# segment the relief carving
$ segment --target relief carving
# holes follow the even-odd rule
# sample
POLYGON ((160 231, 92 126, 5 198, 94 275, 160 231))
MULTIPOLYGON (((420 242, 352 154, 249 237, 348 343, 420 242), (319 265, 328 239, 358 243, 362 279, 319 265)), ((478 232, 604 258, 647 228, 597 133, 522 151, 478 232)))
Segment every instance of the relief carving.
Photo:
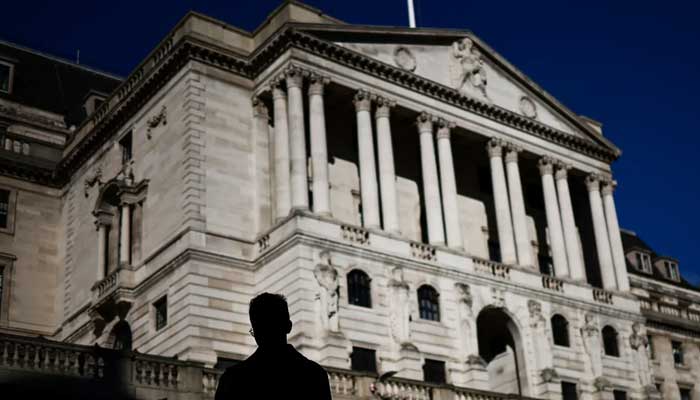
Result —
POLYGON ((410 342, 410 322, 411 320, 409 295, 410 289, 408 284, 404 279, 402 269, 397 267, 392 272, 392 279, 389 280, 388 285, 390 292, 390 321, 391 333, 396 343, 402 346, 410 342))
POLYGON ((395 49, 394 54, 394 61, 396 65, 402 69, 412 72, 415 71, 417 65, 415 56, 412 53, 407 47, 400 46, 395 49))
POLYGON ((649 386, 655 387, 653 386, 647 350, 648 340, 646 336, 642 331, 642 326, 637 322, 635 322, 632 327, 633 332, 628 340, 633 351, 632 353, 633 363, 636 366, 638 378, 640 385, 645 388, 649 386))
POLYGON ((320 254, 320 263, 315 266, 314 275, 319 285, 319 290, 316 295, 316 299, 319 319, 321 328, 325 331, 335 332, 339 332, 339 291, 340 287, 337 269, 333 266, 329 253, 325 251, 320 254))
POLYGON ((602 350, 602 346, 600 334, 597 324, 596 324, 594 315, 590 314, 586 314, 584 318, 585 320, 583 327, 581 329, 581 335, 584 347, 589 363, 592 376, 597 377, 601 377, 602 373, 602 362, 601 358, 602 350))
POLYGON ((456 88, 461 92, 467 95, 475 97, 479 97, 485 100, 490 100, 486 92, 487 86, 487 77, 483 57, 470 38, 464 38, 452 44, 452 55, 455 64, 459 65, 458 72, 458 78, 456 84, 456 88))

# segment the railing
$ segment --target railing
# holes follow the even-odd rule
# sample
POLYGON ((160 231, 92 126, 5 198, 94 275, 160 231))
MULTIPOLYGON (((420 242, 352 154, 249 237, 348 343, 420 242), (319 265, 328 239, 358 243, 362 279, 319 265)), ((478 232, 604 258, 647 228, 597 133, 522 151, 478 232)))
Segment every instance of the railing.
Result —
POLYGON ((341 226, 342 235, 343 239, 352 243, 361 245, 365 245, 369 244, 369 232, 362 228, 346 225, 341 226))
POLYGON ((612 293, 602 289, 598 289, 594 288, 592 292, 593 296, 593 299, 598 302, 606 304, 613 304, 613 297, 612 293))
POLYGON ((164 360, 159 357, 146 356, 140 355, 135 355, 132 359, 134 383, 139 385, 177 389, 179 382, 179 374, 178 365, 169 360, 164 360))
POLYGON ((119 285, 119 275, 120 269, 118 268, 112 272, 103 279, 95 284, 92 290, 96 290, 97 298, 98 300, 110 292, 119 285))
POLYGON ((649 299, 640 299, 640 306, 643 311, 644 310, 661 313, 676 318, 684 318, 690 321, 700 323, 700 312, 687 308, 651 300, 649 299))
POLYGON ((202 374, 202 384, 204 396, 211 397, 215 395, 222 372, 221 370, 213 369, 203 369, 202 374))
POLYGON ((332 370, 328 370, 329 381, 332 393, 337 394, 343 396, 352 396, 356 394, 356 388, 355 386, 356 382, 355 377, 353 374, 346 371, 332 370))
POLYGON ((489 274, 505 280, 510 280, 510 267, 504 264, 499 263, 488 260, 477 258, 473 259, 476 272, 484 274, 489 274))
POLYGON ((426 244, 415 242, 410 243, 411 256, 420 260, 429 261, 436 261, 436 250, 433 246, 426 244))
POLYGON ((543 288, 559 292, 563 292, 563 284, 564 284, 562 280, 550 276, 544 275, 542 277, 542 284, 543 288))

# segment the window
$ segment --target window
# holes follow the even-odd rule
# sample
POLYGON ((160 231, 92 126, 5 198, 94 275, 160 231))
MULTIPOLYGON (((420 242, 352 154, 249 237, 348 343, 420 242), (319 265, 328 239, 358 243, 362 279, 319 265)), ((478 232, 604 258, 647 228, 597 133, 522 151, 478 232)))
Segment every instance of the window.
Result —
POLYGON ((678 266, 676 263, 668 261, 664 261, 663 263, 665 270, 666 276, 670 279, 677 281, 679 281, 678 266))
POLYGON ((674 362, 674 364, 678 366, 684 364, 684 360, 683 347, 681 342, 676 341, 672 341, 672 350, 674 362))
POLYGON ((432 383, 446 383, 445 365, 444 361, 433 360, 429 359, 425 359, 425 363, 423 365, 424 381, 432 383))
POLYGON ((423 285, 418 290, 419 312, 421 320, 422 319, 434 321, 440 321, 439 302, 439 293, 432 287, 428 285, 423 285))
POLYGON ((562 381, 561 383, 562 395, 562 399, 565 400, 577 400, 578 396, 576 383, 562 381))
POLYGON ((679 388, 680 396, 680 400, 691 400, 691 393, 690 389, 686 388, 679 388))
POLYGON ((540 273, 551 276, 555 274, 553 274, 553 264, 552 257, 545 252, 540 251, 538 254, 538 258, 540 273))
POLYGON ((157 331, 163 328, 167 325, 168 314, 167 309, 167 296, 164 297, 157 301, 153 304, 155 313, 155 325, 157 331))
POLYGON ((636 252, 635 254, 636 264, 637 269, 647 273, 651 273, 652 266, 651 263, 651 259, 649 255, 645 253, 640 252, 636 252))
POLYGON ((651 335, 647 335, 647 352, 649 359, 652 359, 652 361, 655 357, 655 353, 653 343, 653 339, 651 335))
POLYGON ((488 240, 488 244, 489 258, 492 261, 501 262, 500 246, 499 242, 495 240, 488 240))
POLYGON ((6 190, 0 189, 0 229, 7 229, 9 225, 10 195, 10 191, 6 190))
POLYGON ((356 371, 369 372, 376 373, 377 371, 376 359, 375 350, 357 347, 353 347, 351 355, 351 370, 356 371))
POLYGON ((6 62, 0 61, 0 92, 10 94, 12 90, 12 83, 14 68, 12 64, 6 62))
POLYGON ((553 337, 554 344, 560 346, 569 347, 570 345, 568 326, 568 322, 564 316, 556 314, 551 318, 551 322, 553 337))
POLYGON ((132 158, 132 132, 130 132, 120 139, 119 143, 122 153, 122 164, 124 165, 128 163, 132 158))
POLYGON ((14 262, 17 257, 6 253, 0 252, 0 324, 4 324, 8 322, 9 313, 10 291, 11 280, 14 262))
POLYGON ((370 278, 366 273, 360 270, 353 270, 347 274, 348 294, 348 300, 350 304, 364 307, 371 308, 371 301, 370 278))
POLYGON ((602 330, 602 335, 605 355, 616 357, 619 357, 618 339, 618 335, 616 331, 613 327, 609 326, 605 326, 602 330))
POLYGON ((614 400, 627 400, 627 394, 625 391, 621 390, 613 390, 613 396, 614 400))

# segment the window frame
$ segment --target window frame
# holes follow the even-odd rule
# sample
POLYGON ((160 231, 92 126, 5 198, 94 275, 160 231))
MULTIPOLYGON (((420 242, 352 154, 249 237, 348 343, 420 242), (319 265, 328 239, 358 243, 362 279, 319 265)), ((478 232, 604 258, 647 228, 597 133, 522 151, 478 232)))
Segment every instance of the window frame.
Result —
POLYGON ((446 362, 442 360, 425 358, 422 365, 423 375, 423 381, 428 383, 437 384, 447 384, 447 379, 446 362), (441 366, 440 372, 437 374, 443 379, 439 380, 428 380, 426 372, 429 368, 425 368, 430 364, 436 366, 441 366))
POLYGON ((365 271, 356 268, 349 271, 346 275, 347 292, 348 300, 348 304, 365 308, 372 308, 372 279, 365 271), (366 278, 366 288, 361 286, 361 279, 354 279, 351 286, 351 278, 356 276, 361 276, 366 278), (362 300, 366 300, 366 304, 362 304, 362 300), (355 299, 359 300, 356 302, 352 301, 355 299), (362 296, 366 295, 366 299, 362 296), (366 289, 366 294, 364 292, 366 289))
POLYGON ((158 332, 164 329, 168 326, 168 295, 163 295, 156 300, 152 303, 153 311, 153 318, 155 331, 158 332), (159 306, 164 305, 165 312, 165 316, 163 324, 159 326, 159 306))
POLYGON ((9 320, 9 313, 13 279, 14 273, 14 264, 17 258, 13 255, 8 253, 0 252, 0 270, 2 273, 2 281, 0 281, 0 326, 8 325, 9 320))
POLYGON ((0 88, 0 93, 5 93, 3 94, 11 95, 13 92, 13 83, 14 79, 15 65, 12 63, 8 61, 1 59, 0 60, 0 65, 3 65, 9 67, 8 83, 8 87, 6 91, 0 88))
MULTIPOLYGON (((428 284, 423 284, 417 289, 416 293, 418 300, 419 318, 424 321, 441 322, 440 302, 439 298, 440 294, 432 285, 428 284), (423 303, 423 299, 421 295, 422 290, 431 290, 434 297, 434 307, 431 304, 431 310, 426 310, 424 313, 423 303), (426 318, 431 315, 433 315, 437 318, 426 318)), ((433 299, 427 299, 426 301, 433 300, 433 299)))
POLYGON ((3 190, 9 192, 8 200, 7 219, 7 227, 0 227, 0 233, 3 233, 13 235, 15 228, 16 207, 17 201, 17 197, 18 193, 16 189, 0 186, 0 190, 3 190))
POLYGON ((575 382, 568 381, 564 380, 561 380, 561 384, 562 398, 564 400, 568 400, 566 396, 565 387, 566 386, 573 387, 574 392, 575 396, 574 399, 578 400, 579 396, 578 389, 578 384, 575 382))
POLYGON ((371 348, 356 346, 352 346, 352 350, 350 356, 351 366, 351 370, 353 371, 378 374, 377 359, 376 350, 371 348), (364 355, 369 356, 371 355, 371 361, 369 361, 369 368, 365 369, 361 368, 360 364, 356 364, 357 358, 353 357, 353 355, 358 354, 365 353, 364 355))
POLYGON ((671 343, 672 351, 672 355, 675 367, 680 367, 685 366, 684 348, 683 342, 675 340, 672 340, 671 343), (680 361, 679 363, 677 359, 677 355, 680 361))
POLYGON ((601 330, 601 336, 603 340, 603 345, 604 355, 611 357, 620 358, 620 350, 619 335, 618 330, 611 325, 605 325, 601 330), (606 332, 607 328, 610 333, 610 329, 614 335, 614 342, 615 347, 613 352, 609 347, 608 343, 613 343, 608 341, 611 340, 606 338, 606 332))
POLYGON ((555 346, 570 348, 571 346, 571 342, 569 328, 569 321, 561 314, 555 312, 550 319, 550 323, 552 331, 552 341, 555 346), (557 334, 557 329, 555 328, 559 325, 555 325, 555 319, 563 321, 563 326, 565 337, 565 344, 561 343, 557 343, 557 337, 562 337, 557 334))

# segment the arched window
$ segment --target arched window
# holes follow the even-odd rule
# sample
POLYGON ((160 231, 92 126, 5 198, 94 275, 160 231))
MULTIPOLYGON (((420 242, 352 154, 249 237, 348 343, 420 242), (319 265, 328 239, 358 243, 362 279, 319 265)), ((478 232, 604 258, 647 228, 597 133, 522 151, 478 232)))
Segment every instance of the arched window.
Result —
POLYGON ((354 305, 371 308, 371 295, 370 278, 365 272, 356 269, 351 271, 347 274, 348 294, 348 299, 349 303, 354 305))
POLYGON ((551 319, 551 324, 554 344, 560 346, 569 347, 570 345, 569 335, 568 322, 565 317, 559 314, 554 314, 551 319))
POLYGON ((436 321, 440 321, 439 300, 439 293, 432 287, 428 285, 423 285, 418 290, 419 312, 421 319, 436 321))
POLYGON ((130 326, 127 322, 122 320, 117 323, 114 327, 112 331, 113 338, 113 344, 112 348, 116 350, 132 351, 132 334, 130 326))
POLYGON ((610 356, 619 357, 618 339, 618 335, 615 329, 609 325, 602 328, 602 336, 605 354, 610 356))

